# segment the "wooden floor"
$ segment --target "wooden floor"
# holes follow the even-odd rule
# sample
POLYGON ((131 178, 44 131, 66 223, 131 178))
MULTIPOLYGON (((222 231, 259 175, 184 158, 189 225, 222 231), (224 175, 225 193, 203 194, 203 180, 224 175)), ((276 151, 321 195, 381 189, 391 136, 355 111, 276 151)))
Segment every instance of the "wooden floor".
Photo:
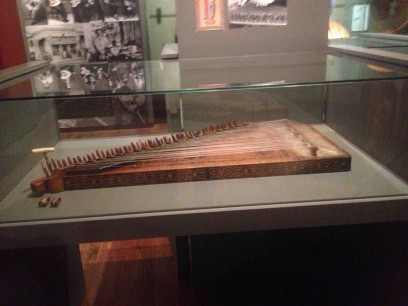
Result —
POLYGON ((83 306, 104 306, 167 305, 204 305, 198 300, 200 295, 195 293, 192 283, 187 279, 180 279, 177 274, 177 268, 175 252, 175 243, 173 239, 165 237, 161 238, 110 242, 82 244, 80 248, 87 290, 83 306))
MULTIPOLYGON (((175 239, 166 237, 160 238, 109 242, 82 244, 80 249, 84 272, 86 287, 86 296, 82 306, 185 306, 210 306, 249 305, 253 306, 262 305, 290 305, 286 304, 269 304, 271 298, 268 294, 275 293, 270 284, 262 283, 251 284, 246 281, 217 281, 205 283, 194 282, 187 278, 180 278, 177 273, 177 262, 175 254, 175 239)), ((292 294, 286 290, 292 290, 289 285, 286 289, 278 288, 285 295, 292 294)))
POLYGON ((253 306, 264 305, 292 305, 290 298, 286 299, 288 295, 292 294, 290 286, 283 288, 279 281, 278 292, 275 291, 277 285, 266 282, 250 283, 239 280, 218 281, 202 283, 179 277, 177 273, 177 268, 175 252, 175 239, 166 237, 161 238, 123 241, 84 244, 80 245, 80 249, 84 272, 86 287, 86 296, 82 306, 188 306, 224 306, 249 305, 253 306), (275 304, 270 304, 270 301, 280 300, 284 296, 285 303, 275 304), (277 294, 272 298, 270 294, 277 294))
MULTIPOLYGON (((397 224, 392 226, 382 225, 371 227, 361 226, 329 229, 297 230, 285 232, 283 240, 274 234, 272 252, 264 261, 248 262, 223 278, 208 282, 196 282, 178 277, 174 238, 165 237, 152 239, 82 244, 80 248, 87 290, 85 299, 82 306, 127 306, 196 305, 200 306, 217 305, 340 305, 408 305, 408 224, 397 224), (258 277, 263 271, 268 278, 258 277), (236 277, 241 274, 244 278, 236 277)), ((228 243, 227 250, 232 247, 228 243)), ((216 256, 220 261, 222 256, 216 256)))

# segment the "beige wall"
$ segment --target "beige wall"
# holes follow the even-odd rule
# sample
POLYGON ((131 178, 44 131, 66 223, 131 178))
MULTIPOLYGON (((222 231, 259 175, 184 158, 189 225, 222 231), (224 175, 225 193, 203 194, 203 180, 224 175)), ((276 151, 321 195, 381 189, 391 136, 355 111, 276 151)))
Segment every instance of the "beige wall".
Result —
MULTIPOLYGON (((195 1, 189 0, 176 0, 177 10, 177 23, 180 58, 197 58, 244 55, 263 54, 306 51, 314 51, 325 50, 327 43, 328 24, 330 9, 330 1, 326 0, 310 0, 306 1, 292 0, 288 0, 288 25, 284 26, 261 27, 257 27, 234 29, 228 29, 228 20, 226 19, 226 30, 198 32, 196 30, 195 7, 195 1)), ((227 18, 227 1, 224 1, 224 12, 225 18, 227 18)))

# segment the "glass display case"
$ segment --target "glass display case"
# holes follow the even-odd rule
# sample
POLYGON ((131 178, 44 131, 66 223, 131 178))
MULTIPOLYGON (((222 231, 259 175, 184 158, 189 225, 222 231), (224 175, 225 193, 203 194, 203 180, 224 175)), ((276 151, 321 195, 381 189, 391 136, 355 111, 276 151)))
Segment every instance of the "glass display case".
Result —
MULTIPOLYGON (((66 81, 58 78, 59 67, 46 67, 3 87, 0 91, 2 124, 0 228, 3 247, 42 245, 57 243, 70 243, 144 236, 201 234, 205 233, 406 220, 408 215, 407 114, 408 69, 402 67, 329 52, 314 52, 190 60, 143 62, 146 83, 141 87, 106 88, 94 91, 85 82, 70 90, 61 90, 51 86, 47 88, 40 82, 49 70, 54 86, 63 87, 66 81), (351 170, 338 172, 252 176, 230 179, 178 181, 162 184, 160 180, 140 185, 84 189, 37 195, 30 190, 30 183, 44 176, 41 164, 45 164, 42 154, 32 154, 33 148, 56 147, 47 157, 59 162, 70 157, 87 156, 117 148, 129 148, 131 143, 181 137, 180 132, 205 131, 206 127, 244 123, 257 124, 287 120, 310 126, 336 146, 347 152, 351 158, 351 170), (66 129, 57 116, 61 101, 92 107, 93 120, 103 123, 99 126, 88 125, 75 129, 66 129), (138 101, 149 101, 149 107, 126 113, 127 117, 137 120, 146 115, 143 125, 131 126, 110 125, 118 98, 136 108, 138 101), (62 199, 58 207, 41 207, 40 202, 45 197, 62 199), (100 116, 106 106, 111 109, 106 116, 100 116)), ((128 77, 133 72, 125 69, 128 77)), ((191 157, 198 153, 192 149, 191 157)), ((228 145, 222 143, 218 149, 228 145)))
POLYGON ((334 49, 366 57, 395 62, 403 65, 407 65, 408 39, 408 4, 404 1, 395 0, 379 1, 354 1, 342 0, 340 1, 332 1, 329 30, 330 46, 334 49))
MULTIPOLYGON (((84 292, 82 266, 78 245, 84 243, 166 236, 172 237, 179 275, 206 281, 227 271, 262 270, 275 276, 280 256, 288 261, 290 274, 284 273, 285 280, 300 275, 308 283, 319 275, 313 268, 320 267, 331 275, 326 285, 351 300, 366 280, 364 275, 378 273, 390 279, 376 282, 387 288, 403 288, 397 282, 405 283, 405 234, 408 217, 408 91, 406 1, 335 0, 310 0, 307 6, 301 1, 206 1, 174 0, 152 1, 88 1, 96 14, 90 19, 91 8, 80 7, 87 1, 60 1, 50 6, 49 1, 18 1, 22 31, 26 40, 27 65, 0 73, 0 184, 0 237, 1 277, 6 276, 0 295, 0 303, 19 287, 33 300, 44 299, 40 304, 81 305, 84 292), (344 267, 352 276, 344 291, 332 281, 344 267), (267 265, 247 264, 258 257, 267 258, 267 265), (390 267, 399 272, 394 275, 381 273, 390 267), (128 14, 124 14, 123 5, 133 5, 128 14), (299 271, 297 262, 303 262, 307 269, 299 271), (354 255, 356 272, 349 266, 354 255), (39 65, 38 59, 52 62, 39 65), (326 40, 329 22, 329 48, 326 40), (377 258, 388 258, 378 264, 377 258), (234 270, 237 264, 246 268, 234 270), (32 283, 41 285, 38 291, 32 283)), ((367 290, 372 300, 379 301, 371 290, 367 290)), ((318 297, 325 295, 318 287, 318 297)))

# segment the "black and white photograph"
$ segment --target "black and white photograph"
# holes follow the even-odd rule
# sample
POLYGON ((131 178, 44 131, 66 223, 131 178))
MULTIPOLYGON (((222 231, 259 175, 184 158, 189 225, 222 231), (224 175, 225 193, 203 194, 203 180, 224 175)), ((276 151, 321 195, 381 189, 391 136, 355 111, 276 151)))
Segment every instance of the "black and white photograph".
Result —
POLYGON ((135 61, 143 59, 142 52, 142 45, 141 32, 139 23, 131 22, 93 22, 84 25, 85 41, 85 47, 87 51, 87 61, 92 62, 98 62, 105 61, 109 62, 124 61, 135 61))
POLYGON ((40 95, 45 95, 49 94, 52 95, 56 92, 60 92, 60 83, 58 80, 58 78, 55 67, 51 66, 50 69, 36 76, 33 80, 36 93, 40 95))
POLYGON ((253 26, 277 26, 286 25, 288 20, 287 13, 287 0, 228 0, 228 9, 229 27, 232 29, 253 26))
POLYGON ((115 123, 119 125, 145 125, 148 121, 148 105, 146 95, 126 95, 124 96, 120 96, 113 98, 112 102, 112 106, 114 110, 115 118, 115 123))
POLYGON ((145 89, 145 74, 143 62, 119 62, 110 64, 110 76, 114 86, 113 91, 115 93, 124 93, 142 91, 145 89))
POLYGON ((68 2, 70 2, 73 18, 74 22, 77 23, 81 23, 86 22, 85 19, 84 12, 85 4, 83 0, 71 0, 68 2))
POLYGON ((81 94, 85 93, 83 83, 79 75, 79 67, 76 65, 69 64, 65 65, 55 65, 50 67, 50 69, 36 76, 34 80, 34 86, 37 94, 46 95, 48 94, 53 95, 57 94, 60 95, 81 94))
POLYGON ((72 89, 72 85, 73 79, 74 70, 73 66, 64 66, 60 67, 59 75, 59 79, 62 86, 61 87, 68 91, 72 89))
POLYGON ((79 73, 86 92, 95 91, 112 91, 113 87, 113 83, 111 77, 108 64, 82 64, 79 68, 79 73))
POLYGON ((141 31, 139 17, 138 4, 137 0, 19 0, 22 19, 24 26, 28 49, 29 60, 47 60, 54 64, 92 62, 138 61, 143 59, 141 31))
POLYGON ((77 75, 76 69, 74 65, 64 65, 60 66, 51 66, 51 68, 45 72, 41 74, 36 76, 35 83, 36 92, 43 94, 51 93, 53 94, 57 93, 61 95, 65 95, 71 93, 84 93, 81 83, 77 75))
POLYGON ((68 24, 62 27, 57 25, 39 26, 25 26, 28 51, 30 60, 47 60, 56 63, 68 62, 73 63, 86 60, 86 54, 87 50, 85 48, 83 28, 80 24, 68 24))
POLYGON ((93 21, 104 20, 104 16, 102 8, 100 2, 97 0, 81 0, 84 2, 83 5, 83 18, 82 22, 89 22, 93 21))
POLYGON ((136 0, 102 0, 101 4, 104 11, 105 21, 109 22, 121 20, 132 21, 139 21, 139 15, 138 8, 136 0))
POLYGON ((46 25, 48 24, 46 0, 21 0, 21 15, 22 21, 25 26, 36 25, 46 25))
POLYGON ((67 23, 72 23, 74 22, 72 14, 70 5, 66 2, 61 0, 46 0, 48 24, 53 25, 57 25, 67 23))
POLYGON ((63 95, 77 94, 81 94, 85 93, 81 79, 78 72, 78 65, 67 64, 63 65, 56 66, 56 76, 59 83, 60 90, 60 94, 63 95))

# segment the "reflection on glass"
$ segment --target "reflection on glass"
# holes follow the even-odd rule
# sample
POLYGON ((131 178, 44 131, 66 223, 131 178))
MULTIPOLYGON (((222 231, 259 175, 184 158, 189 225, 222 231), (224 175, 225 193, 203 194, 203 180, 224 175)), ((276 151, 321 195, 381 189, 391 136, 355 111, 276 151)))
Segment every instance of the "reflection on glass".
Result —
POLYGON ((375 0, 371 1, 365 0, 356 1, 346 0, 332 0, 331 20, 342 25, 354 36, 358 36, 359 33, 364 32, 405 35, 408 34, 408 0, 375 0))
POLYGON ((399 34, 408 35, 408 1, 404 0, 381 0, 379 1, 373 1, 372 8, 372 15, 370 27, 372 32, 375 32, 389 34, 399 34))
POLYGON ((279 87, 285 85, 294 85, 317 84, 331 82, 348 82, 354 80, 369 80, 406 78, 408 74, 407 68, 396 66, 386 65, 388 73, 368 69, 366 61, 353 57, 325 52, 302 53, 266 55, 248 57, 244 56, 237 57, 171 61, 160 61, 71 64, 67 65, 52 65, 48 73, 42 72, 30 78, 32 91, 21 90, 21 83, 15 83, 0 91, 0 100, 42 99, 52 97, 102 97, 145 94, 160 94, 214 91, 248 88, 262 88, 279 87))
POLYGON ((331 39, 337 39, 348 38, 350 37, 350 33, 349 32, 341 23, 331 20, 330 19, 329 25, 329 29, 328 38, 331 39))

